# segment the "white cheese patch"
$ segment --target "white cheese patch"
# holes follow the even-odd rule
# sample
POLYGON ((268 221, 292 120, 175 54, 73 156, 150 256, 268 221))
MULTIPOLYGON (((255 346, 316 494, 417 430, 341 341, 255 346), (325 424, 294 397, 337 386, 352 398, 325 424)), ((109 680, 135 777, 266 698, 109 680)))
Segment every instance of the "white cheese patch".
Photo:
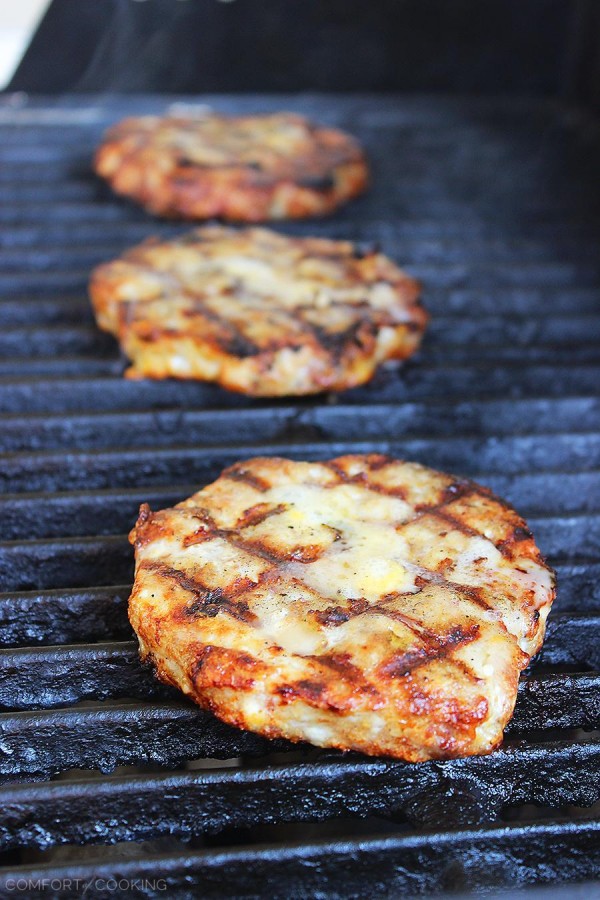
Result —
POLYGON ((546 604, 548 596, 552 591, 553 587, 553 580, 550 572, 531 559, 527 558, 520 558, 514 561, 513 578, 521 587, 534 592, 535 600, 538 607, 546 604))
POLYGON ((332 545, 327 554, 309 564, 290 564, 290 570, 310 587, 325 596, 337 601, 349 598, 363 598, 372 603, 376 603, 385 595, 396 592, 415 591, 414 577, 401 562, 406 557, 404 541, 391 529, 371 529, 371 533, 365 530, 356 543, 349 543, 345 546, 332 545))
POLYGON ((240 579, 248 579, 257 584, 261 574, 269 567, 269 563, 254 555, 238 548, 221 538, 214 538, 185 548, 179 547, 176 553, 169 552, 169 564, 193 575, 197 574, 200 582, 210 588, 223 587, 240 579))
POLYGON ((413 575, 408 572, 403 562, 407 556, 406 543, 394 526, 405 521, 413 514, 411 507, 400 499, 374 493, 356 485, 342 485, 331 488, 325 492, 319 486, 295 485, 272 489, 269 498, 271 502, 285 502, 289 506, 285 519, 288 528, 293 530, 295 540, 308 544, 323 532, 323 527, 338 533, 338 540, 331 540, 326 552, 313 562, 288 564, 287 572, 325 596, 333 599, 362 598, 375 603, 388 593, 416 590, 413 575))

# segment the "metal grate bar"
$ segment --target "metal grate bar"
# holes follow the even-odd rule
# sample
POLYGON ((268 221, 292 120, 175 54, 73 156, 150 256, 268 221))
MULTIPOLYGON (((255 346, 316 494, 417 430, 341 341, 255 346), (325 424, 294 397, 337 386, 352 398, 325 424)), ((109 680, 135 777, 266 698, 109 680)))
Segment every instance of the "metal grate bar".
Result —
MULTIPOLYGON (((560 822, 490 828, 454 832, 434 831, 423 834, 359 840, 248 847, 128 860, 113 858, 108 861, 66 866, 16 867, 9 877, 28 879, 80 879, 81 884, 103 885, 109 880, 145 883, 147 896, 169 895, 192 900, 201 890, 203 898, 222 898, 224 884, 230 896, 243 896, 249 885, 260 885, 260 893, 275 900, 306 896, 353 897, 365 888, 373 899, 414 894, 415 888, 426 894, 467 888, 476 892, 521 887, 533 884, 559 884, 596 878, 600 861, 600 821, 592 819, 576 823, 560 822)), ((0 890, 7 880, 0 874, 0 890)))
POLYGON ((74 413, 68 416, 47 414, 12 415, 3 417, 0 449, 5 452, 61 449, 67 442, 72 449, 98 450, 118 446, 155 447, 178 443, 213 445, 227 445, 243 434, 248 441, 280 441, 300 430, 330 440, 380 439, 391 435, 407 437, 438 437, 487 433, 493 428, 496 435, 527 434, 600 430, 600 398, 571 396, 564 398, 502 399, 458 402, 451 407, 446 403, 405 403, 310 405, 271 405, 239 409, 233 418, 228 410, 180 409, 74 413))
POLYGON ((419 825, 428 824, 419 818, 425 794, 436 798, 437 804, 427 804, 427 819, 433 825, 437 814, 447 824, 478 824, 482 819, 496 816, 505 805, 521 803, 537 803, 556 807, 568 803, 589 806, 600 798, 600 743, 594 740, 579 746, 568 742, 507 746, 492 756, 417 765, 381 760, 320 760, 254 769, 228 769, 147 776, 106 778, 99 784, 96 779, 6 787, 0 790, 0 850, 26 846, 45 847, 56 843, 99 842, 109 830, 118 841, 138 841, 161 835, 184 837, 231 828, 287 822, 311 822, 341 816, 406 815, 419 825), (558 782, 546 777, 548 765, 562 772, 558 782))
MULTIPOLYGON (((121 703, 69 709, 5 713, 0 716, 1 751, 0 756, 0 777, 51 775, 72 767, 97 768, 104 772, 112 770, 115 765, 138 764, 152 762, 172 766, 184 760, 205 756, 225 759, 248 753, 267 753, 279 744, 230 728, 209 714, 190 705, 173 702, 156 702, 151 705, 121 703)), ((592 729, 600 726, 599 711, 600 674, 579 673, 542 676, 521 682, 515 715, 507 730, 507 734, 522 735, 536 730, 581 728, 592 729)), ((133 691, 140 682, 135 675, 131 680, 133 691)), ((124 667, 120 666, 121 675, 128 677, 124 667)), ((280 749, 287 745, 281 741, 280 749)))
POLYGON ((68 328, 61 325, 47 325, 41 328, 36 327, 4 329, 0 336, 0 353, 5 358, 13 356, 19 359, 28 357, 74 355, 90 353, 100 356, 115 356, 115 345, 111 337, 91 327, 79 326, 68 328))
POLYGON ((44 643, 65 644, 96 640, 99 635, 115 640, 129 638, 131 633, 126 611, 126 604, 132 585, 121 585, 77 590, 51 590, 43 593, 33 592, 14 594, 0 593, 0 647, 44 643))
MULTIPOLYGON (((400 374, 381 373, 370 389, 356 388, 344 394, 344 403, 416 402, 425 399, 464 402, 466 395, 476 400, 509 395, 517 399, 531 395, 563 397, 567 395, 596 394, 600 373, 600 364, 575 364, 558 366, 542 365, 524 360, 518 365, 425 366, 417 372, 414 367, 407 366, 400 374)), ((38 379, 0 379, 0 412, 13 413, 37 412, 62 413, 81 411, 160 409, 166 406, 175 407, 233 408, 268 405, 264 402, 252 401, 237 395, 225 396, 224 392, 210 386, 191 382, 173 382, 123 381, 113 378, 49 378, 40 383, 38 379)))
MULTIPOLYGON (((81 357, 75 356, 55 357, 51 355, 34 358, 26 357, 14 357, 0 360, 0 377, 21 378, 44 375, 48 380, 76 375, 85 376, 122 376, 125 361, 111 351, 106 355, 81 357)), ((595 344, 586 345, 582 343, 578 345, 537 347, 528 352, 530 364, 576 365, 595 364, 600 360, 600 351, 595 344)), ((521 360, 522 352, 518 346, 486 347, 473 347, 470 357, 474 364, 513 364, 521 360)), ((445 365, 454 362, 462 364, 464 356, 464 349, 450 344, 442 348, 438 346, 431 346, 428 351, 429 363, 441 363, 445 365)), ((99 347, 103 340, 102 336, 99 341, 99 347)))
MULTIPOLYGON (((43 375, 52 380, 75 375, 86 376, 121 376, 125 368, 125 360, 104 343, 105 338, 101 335, 97 344, 98 354, 84 357, 75 355, 60 356, 42 355, 33 358, 25 356, 8 357, 0 361, 0 378, 27 378, 33 375, 43 375)), ((531 348, 528 353, 529 365, 596 365, 600 360, 600 351, 595 343, 586 344, 582 342, 559 346, 550 345, 531 348)), ((517 346, 482 346, 474 346, 469 355, 473 365, 490 366, 510 365, 520 362, 523 350, 517 346)), ((428 365, 439 364, 447 366, 451 364, 463 365, 466 350, 461 346, 448 344, 444 346, 432 345, 427 349, 428 365)))
MULTIPOLYGON (((32 376, 48 378, 66 377, 79 375, 84 377, 95 376, 105 377, 110 375, 121 376, 123 369, 123 360, 117 356, 103 357, 49 357, 29 358, 14 358, 4 361, 0 359, 0 380, 3 376, 32 378, 32 376)), ((582 361, 589 361, 589 354, 584 350, 580 353, 582 361)))
POLYGON ((136 765, 152 763, 176 767, 186 760, 202 757, 226 759, 243 755, 262 755, 285 746, 224 725, 209 714, 191 706, 176 703, 160 704, 121 703, 103 706, 98 704, 63 710, 3 714, 0 718, 3 750, 0 759, 0 779, 12 780, 16 777, 54 774, 74 767, 99 769, 104 772, 112 771, 116 765, 136 765))
MULTIPOLYGON (((403 266, 425 266, 425 271, 439 273, 445 270, 447 277, 456 277, 460 266, 468 262, 470 268, 475 257, 475 276, 485 277, 491 266, 501 262, 511 266, 511 274, 506 273, 502 279, 527 283, 531 279, 551 280, 554 288, 577 266, 582 265, 592 278, 599 273, 593 267, 594 257, 592 240, 575 240, 570 236, 554 238, 557 261, 549 261, 547 248, 543 242, 528 240, 526 235, 522 240, 473 238, 472 233, 456 238, 451 236, 441 239, 439 232, 430 239, 416 239, 409 233, 404 235, 402 248, 403 266)), ((147 237, 148 228, 143 228, 138 221, 112 225, 82 226, 82 234, 74 234, 70 241, 70 231, 59 223, 57 232, 32 228, 28 230, 17 227, 0 242, 0 271, 39 270, 51 269, 55 271, 81 269, 112 257, 133 241, 147 237)), ((372 236, 375 228, 383 235, 391 233, 388 221, 367 220, 361 222, 362 233, 372 236)), ((164 237, 181 233, 187 225, 167 226, 157 221, 155 226, 164 237)), ((342 231, 340 224, 316 223, 313 230, 320 234, 342 231)), ((10 201, 0 175, 0 200, 10 201)), ((27 189, 14 187, 15 198, 22 198, 27 189)), ((282 230, 294 232, 294 225, 283 224, 282 230)), ((37 185, 30 191, 41 190, 48 185, 37 185)), ((431 284, 432 291, 438 286, 434 278, 431 284)), ((72 182, 68 187, 72 193, 75 187, 72 182)), ((15 174, 4 174, 13 180, 15 174)))
POLYGON ((4 591, 27 590, 35 588, 68 587, 73 585, 91 586, 131 581, 133 576, 133 565, 131 549, 124 537, 118 535, 67 540, 37 541, 29 543, 0 544, 0 569, 2 573, 2 586, 4 591))
MULTIPOLYGON (((474 462, 478 472, 510 475, 543 472, 591 471, 600 468, 600 433, 591 433, 512 436, 450 437, 350 441, 260 442, 261 453, 304 459, 324 459, 347 453, 388 453, 397 457, 426 462, 433 467, 471 474, 474 462)), ((0 455, 0 490, 45 492, 59 490, 67 482, 71 489, 99 489, 188 482, 192 480, 202 483, 214 479, 223 467, 239 460, 257 455, 257 443, 236 446, 198 447, 179 446, 151 449, 146 448, 73 452, 68 455, 50 451, 0 455)))
MULTIPOLYGON (((63 356, 52 355, 54 351, 36 355, 31 349, 27 351, 33 355, 7 355, 0 362, 0 377, 23 378, 42 372, 51 378, 67 377, 71 375, 121 376, 125 368, 125 360, 110 343, 109 336, 82 334, 79 347, 73 347, 74 353, 68 352, 63 356), (82 356, 87 345, 90 356, 82 356)), ((596 343, 582 341, 542 345, 529 349, 528 356, 530 365, 599 364, 600 352, 596 343)), ((483 345, 473 345, 468 354, 473 364, 489 367, 514 364, 522 359, 522 348, 517 345, 483 345)), ((466 351, 462 345, 449 343, 445 345, 431 344, 427 349, 428 365, 463 365, 466 351)), ((56 343, 61 346, 61 336, 56 343)))
MULTIPOLYGON (((542 229, 537 229, 534 240, 525 231, 521 236, 491 234, 477 233, 477 227, 471 223, 449 222, 403 222, 393 225, 395 241, 402 241, 403 265, 418 263, 432 264, 470 262, 477 255, 484 256, 488 264, 492 262, 520 265, 524 262, 542 262, 547 260, 548 252, 542 229)), ((75 231, 59 222, 53 230, 29 224, 16 226, 0 238, 0 265, 10 270, 18 266, 41 265, 45 259, 61 268, 71 261, 109 259, 131 243, 144 240, 148 234, 148 224, 135 221, 123 221, 112 224, 83 224, 75 231)), ((569 230, 566 225, 563 232, 553 229, 551 233, 553 248, 558 259, 587 262, 594 261, 594 241, 579 229, 569 230)), ((353 224, 359 231, 373 241, 373 231, 381 238, 390 235, 390 221, 370 218, 353 224)), ((320 235, 342 234, 343 226, 336 220, 314 222, 311 230, 320 235)), ((170 225, 157 220, 154 224, 162 237, 173 236, 194 225, 170 225)), ((18 179, 18 169, 13 169, 7 174, 0 173, 0 197, 5 193, 2 183, 5 179, 12 183, 18 179)), ((300 226, 282 222, 281 231, 293 233, 300 226)), ((41 180, 38 184, 40 190, 47 186, 41 180)), ((557 311, 553 308, 548 312, 555 315, 557 311)))

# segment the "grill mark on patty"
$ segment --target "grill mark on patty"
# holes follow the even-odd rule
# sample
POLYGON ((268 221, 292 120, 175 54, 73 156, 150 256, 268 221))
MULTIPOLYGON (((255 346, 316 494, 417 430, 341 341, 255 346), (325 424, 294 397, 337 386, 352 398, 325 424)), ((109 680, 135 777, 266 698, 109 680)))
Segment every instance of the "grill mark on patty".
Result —
MULTIPOLYGON (((375 493, 399 499, 405 499, 407 493, 405 488, 400 485, 392 486, 387 486, 376 483, 369 480, 369 472, 362 471, 350 476, 334 459, 320 463, 338 478, 337 484, 324 485, 323 488, 334 487, 343 484, 357 484, 375 493)), ((376 471, 395 461, 389 457, 382 454, 371 454, 367 456, 369 471, 376 471)))
POLYGON ((155 325, 148 327, 146 323, 138 323, 134 327, 135 335, 139 343, 150 344, 159 342, 165 339, 174 339, 185 338, 189 339, 189 335, 182 331, 174 328, 166 327, 155 325))
POLYGON ((339 673, 334 673, 338 676, 333 683, 329 672, 323 672, 323 682, 318 677, 310 677, 279 685, 275 689, 274 693, 280 697, 282 705, 299 700, 314 708, 321 709, 340 714, 346 713, 359 706, 364 706, 366 700, 369 709, 377 709, 384 705, 376 692, 370 689, 365 681, 359 685, 339 677, 339 673))
POLYGON ((411 673, 422 666, 434 660, 446 659, 451 663, 458 662, 464 673, 473 680, 480 681, 459 661, 455 661, 448 656, 460 647, 479 639, 480 627, 479 623, 474 623, 466 628, 459 624, 455 626, 447 633, 441 637, 430 632, 427 640, 423 646, 404 652, 394 654, 381 664, 378 669, 379 674, 384 677, 393 678, 402 677, 411 673))
POLYGON ((268 480, 250 471, 242 465, 238 464, 234 464, 223 471, 222 476, 230 480, 242 482, 254 488, 260 492, 264 493, 271 489, 272 486, 268 480))
POLYGON ((203 171, 211 173, 224 169, 229 170, 233 169, 239 171, 240 175, 248 171, 253 173, 258 172, 268 176, 268 174, 260 163, 255 161, 236 161, 212 163, 195 160, 184 154, 179 154, 173 161, 177 169, 191 169, 201 172, 203 171))
POLYGON ((191 506, 187 507, 181 507, 190 513, 192 519, 196 519, 206 525, 208 529, 213 529, 217 527, 212 514, 204 507, 191 506))
POLYGON ((423 567, 420 574, 415 577, 415 584, 422 588, 429 584, 444 587, 453 592, 462 594, 475 604, 486 610, 492 609, 494 605, 487 602, 483 595, 483 588, 473 585, 465 585, 446 578, 440 573, 427 569, 423 567))
POLYGON ((261 352, 266 354, 270 351, 287 348, 301 350, 308 344, 329 353, 334 358, 326 343, 326 335, 330 333, 307 320, 303 314, 304 308, 314 312, 314 307, 304 307, 301 303, 288 309, 274 307, 265 311, 264 315, 267 321, 271 321, 274 313, 281 320, 285 320, 280 328, 280 336, 277 341, 271 342, 271 346, 263 348, 261 352))
POLYGON ((329 544, 326 548, 319 544, 299 544, 287 550, 276 551, 265 542, 259 539, 245 539, 236 537, 235 533, 222 531, 218 534, 228 540, 238 548, 255 554, 261 558, 271 562, 276 566, 286 562, 310 563, 315 561, 329 549, 329 544))
MULTIPOLYGON (((336 459, 324 461, 320 464, 335 474, 338 478, 339 483, 353 483, 357 478, 361 477, 365 480, 368 476, 366 472, 361 471, 354 475, 349 475, 336 459)), ((367 464, 369 470, 377 470, 392 462, 391 458, 383 454, 369 454, 365 456, 363 461, 367 464)))
MULTIPOLYGON (((517 525, 512 530, 511 534, 506 538, 496 544, 497 549, 507 558, 511 560, 515 558, 515 550, 518 550, 518 545, 533 540, 533 535, 529 529, 523 525, 517 525)), ((541 560, 541 555, 538 551, 537 557, 541 560)))
POLYGON ((272 516, 281 514, 287 510, 289 506, 281 503, 272 507, 269 503, 259 503, 244 511, 235 524, 235 529, 243 530, 243 529, 260 524, 272 516))
POLYGON ((298 178, 295 183, 300 187, 307 188, 313 190, 326 192, 332 190, 337 183, 333 174, 327 174, 325 175, 314 175, 302 176, 298 178))
POLYGON ((452 656, 446 660, 456 668, 460 670, 466 678, 474 683, 480 684, 484 679, 479 678, 464 661, 452 656))
POLYGON ((225 593, 222 589, 208 590, 205 595, 197 595, 193 603, 186 607, 185 614, 190 617, 205 616, 212 618, 224 611, 234 618, 247 624, 254 624, 258 621, 256 616, 250 609, 247 602, 242 600, 236 601, 225 593))
POLYGON ((146 562, 140 567, 154 572, 160 576, 170 579, 194 596, 194 600, 183 608, 182 613, 184 617, 193 618, 199 616, 205 616, 212 618, 223 612, 246 624, 255 624, 258 620, 246 601, 235 599, 251 587, 256 587, 256 583, 246 578, 238 579, 231 588, 226 591, 222 588, 211 589, 186 573, 161 563, 146 562))
POLYGON ((392 602, 402 596, 415 596, 411 591, 404 594, 396 593, 388 595, 382 599, 382 603, 370 603, 364 598, 355 598, 349 599, 347 608, 337 605, 324 610, 314 610, 308 611, 318 623, 326 627, 337 627, 344 624, 351 619, 363 615, 380 615, 399 622, 407 628, 416 636, 423 640, 436 641, 438 636, 425 627, 418 619, 396 610, 388 608, 384 603, 392 602))
POLYGON ((308 321, 301 315, 302 322, 310 328, 315 340, 323 350, 331 356, 332 360, 339 362, 353 347, 358 347, 364 351, 371 351, 375 343, 376 335, 380 328, 380 323, 363 318, 358 318, 343 330, 337 331, 328 330, 328 328, 308 321))
MULTIPOLYGON (((202 295, 186 287, 179 281, 181 293, 190 299, 193 304, 194 309, 188 312, 189 317, 199 314, 215 324, 221 333, 212 337, 213 342, 224 352, 239 358, 248 358, 259 355, 264 351, 251 339, 230 319, 223 316, 207 305, 202 295)), ((181 337, 190 337, 185 331, 181 333, 181 337)))
POLYGON ((403 625, 416 636, 423 640, 433 642, 438 640, 438 636, 425 627, 421 622, 413 617, 394 609, 388 609, 385 605, 379 604, 375 604, 370 606, 366 612, 374 614, 381 615, 396 621, 403 625))
POLYGON ((201 529, 183 539, 183 546, 187 548, 195 544, 218 538, 222 539, 238 549, 271 563, 274 568, 283 563, 292 561, 306 563, 312 562, 319 558, 328 548, 318 544, 299 544, 285 551, 277 552, 264 541, 260 539, 245 538, 240 535, 237 524, 233 529, 215 528, 209 530, 201 529))
POLYGON ((342 681, 346 683, 352 692, 356 692, 360 694, 370 694, 375 696, 379 696, 379 692, 375 686, 366 678, 362 669, 351 662, 351 658, 350 653, 345 652, 341 653, 330 653, 319 655, 309 655, 302 658, 313 661, 319 666, 332 671, 339 676, 342 681))
POLYGON ((297 699, 303 700, 310 705, 332 710, 339 710, 338 706, 332 704, 324 699, 324 695, 327 690, 327 684, 309 679, 302 679, 293 683, 280 685, 276 686, 275 693, 281 697, 284 702, 290 702, 297 699))
POLYGON ((442 507, 437 508, 429 511, 429 514, 449 525, 454 529, 469 537, 483 538, 493 544, 494 542, 489 539, 480 531, 472 527, 453 515, 442 507))
POLYGON ((364 677, 361 669, 351 663, 351 658, 349 653, 330 653, 319 655, 310 655, 302 658, 313 660, 319 664, 343 675, 358 679, 359 681, 364 677))
POLYGON ((362 614, 368 610, 370 605, 364 598, 348 599, 346 608, 339 605, 331 606, 324 610, 309 610, 308 614, 313 616, 317 623, 326 627, 337 627, 344 624, 351 619, 362 614))
POLYGON ((415 504, 414 509, 418 514, 415 518, 428 513, 433 514, 445 508, 450 503, 466 496, 485 494, 473 485, 473 483, 466 480, 456 480, 447 486, 441 489, 440 499, 434 504, 423 503, 419 504, 415 504))
POLYGON ((265 352, 263 348, 258 347, 253 341, 240 332, 226 340, 218 340, 217 342, 220 348, 227 353, 240 359, 245 359, 257 356, 265 352))
MULTIPOLYGON (((509 537, 501 541, 495 541, 480 531, 470 526, 450 513, 440 508, 428 511, 437 518, 449 524, 456 530, 467 536, 481 538, 489 542, 500 552, 502 556, 510 560, 514 558, 513 548, 515 543, 532 539, 531 531, 521 526, 511 526, 511 533, 509 537), (515 539, 515 534, 521 535, 515 539)), ((471 493, 475 494, 480 492, 474 491, 471 493)))
POLYGON ((197 644, 195 650, 195 658, 191 666, 191 676, 193 681, 198 688, 231 688, 243 690, 248 690, 253 687, 258 676, 262 678, 268 673, 268 668, 249 653, 210 644, 197 644))

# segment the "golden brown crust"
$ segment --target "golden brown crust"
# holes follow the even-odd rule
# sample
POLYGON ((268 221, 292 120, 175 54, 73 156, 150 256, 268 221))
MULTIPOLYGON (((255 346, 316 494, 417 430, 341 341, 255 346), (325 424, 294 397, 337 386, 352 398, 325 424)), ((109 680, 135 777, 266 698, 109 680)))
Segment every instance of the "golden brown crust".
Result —
POLYGON ((132 361, 128 376, 157 378, 172 377, 215 381, 229 389, 255 396, 301 395, 348 388, 367 382, 383 360, 404 360, 419 347, 428 317, 419 302, 419 285, 380 252, 360 253, 351 243, 313 238, 291 238, 260 228, 203 227, 166 243, 147 242, 93 271, 89 291, 99 326, 115 335, 132 361))
POLYGON ((273 115, 234 117, 208 115, 192 118, 150 116, 126 119, 109 129, 95 156, 95 171, 108 180, 115 192, 135 199, 150 212, 163 216, 187 219, 221 218, 225 220, 251 222, 325 215, 364 190, 368 182, 368 168, 362 149, 352 137, 335 129, 318 127, 297 114, 278 113, 273 115))
POLYGON ((154 662, 158 675, 231 724, 266 735, 418 761, 488 752, 497 746, 514 707, 520 671, 540 647, 554 592, 552 573, 543 562, 524 521, 512 509, 475 483, 377 455, 343 457, 323 463, 304 463, 276 458, 258 458, 230 467, 213 483, 176 507, 153 514, 145 505, 130 538, 136 549, 136 577, 128 611, 144 657, 154 662))

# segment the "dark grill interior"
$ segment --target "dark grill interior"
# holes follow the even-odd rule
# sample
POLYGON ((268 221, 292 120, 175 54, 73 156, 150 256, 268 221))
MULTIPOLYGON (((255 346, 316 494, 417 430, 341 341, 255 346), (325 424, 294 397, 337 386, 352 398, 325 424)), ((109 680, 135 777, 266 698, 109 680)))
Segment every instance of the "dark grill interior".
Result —
MULTIPOLYGON (((593 879, 599 869, 600 727, 600 267, 599 123, 553 103, 465 99, 228 97, 208 100, 224 111, 294 108, 355 132, 368 147, 375 175, 372 192, 328 221, 281 225, 281 230, 375 242, 423 281, 425 302, 433 317, 423 351, 399 372, 384 371, 372 385, 337 396, 290 402, 251 401, 199 383, 124 381, 115 342, 95 329, 85 292, 89 269, 149 235, 182 231, 112 197, 90 172, 90 155, 104 127, 126 113, 164 110, 166 98, 36 102, 8 96, 0 108, 0 480, 0 710, 0 893, 10 877, 144 878, 147 896, 384 897, 593 879), (522 679, 516 713, 503 748, 488 757, 415 765, 274 744, 223 725, 157 683, 139 664, 125 613, 133 557, 125 536, 143 500, 158 509, 190 494, 232 461, 259 453, 321 459, 351 450, 384 452, 477 478, 510 500, 528 519, 540 545, 558 571, 559 591, 542 654, 522 679), (120 847, 54 852, 55 844, 116 844, 120 847), (202 758, 238 760, 211 768, 187 762, 202 758)), ((87 895, 103 896, 98 884, 87 895)))

